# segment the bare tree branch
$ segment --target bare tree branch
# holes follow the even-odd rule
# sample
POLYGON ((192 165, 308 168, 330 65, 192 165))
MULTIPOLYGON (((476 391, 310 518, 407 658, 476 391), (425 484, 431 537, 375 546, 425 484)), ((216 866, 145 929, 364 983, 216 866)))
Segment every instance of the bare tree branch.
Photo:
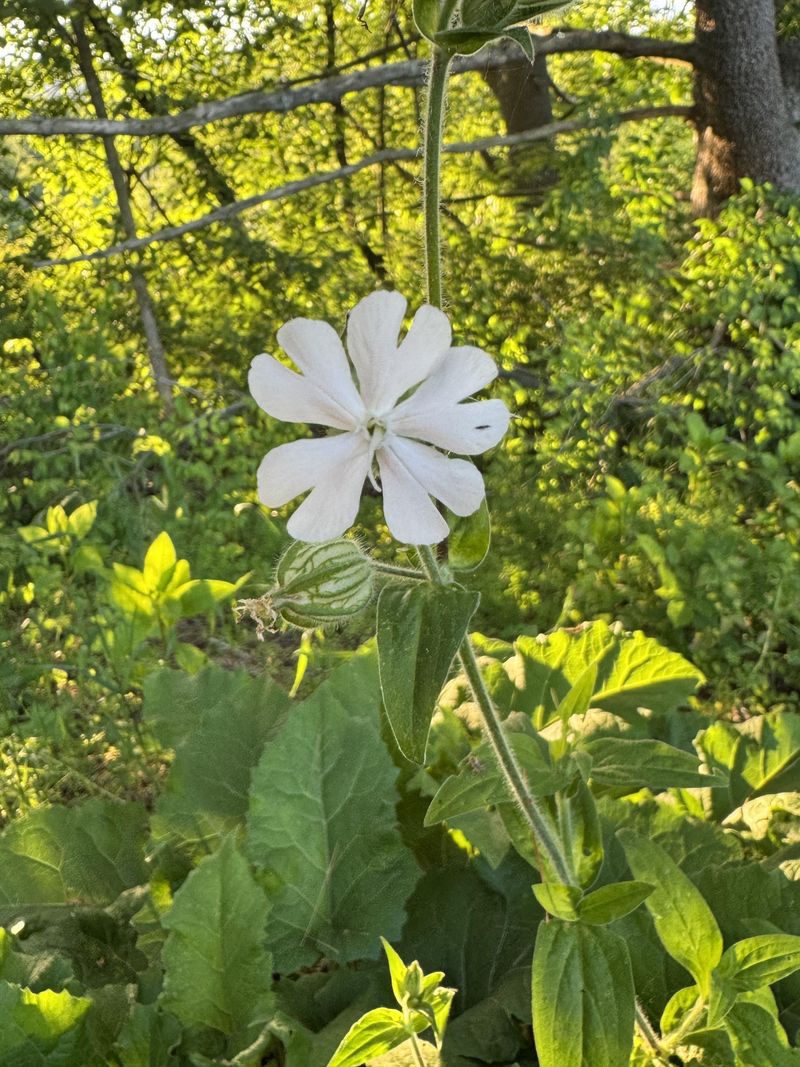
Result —
MULTIPOLYGON (((340 74, 298 87, 280 87, 271 91, 258 90, 233 96, 222 100, 204 102, 178 113, 142 119, 102 119, 30 116, 26 118, 0 119, 0 135, 32 135, 49 137, 62 135, 127 136, 175 135, 199 126, 251 114, 273 113, 284 114, 305 106, 323 103, 336 103, 348 94, 382 86, 416 86, 422 84, 426 76, 427 60, 409 60, 373 67, 350 74, 340 74)), ((667 41, 613 32, 572 31, 535 38, 537 50, 543 54, 560 54, 595 50, 616 54, 624 58, 648 58, 677 59, 689 63, 695 63, 696 49, 693 42, 667 41)), ((511 62, 520 62, 517 45, 500 45, 472 56, 460 57, 454 62, 453 73, 495 69, 511 62)))
MULTIPOLYGON (((124 241, 105 249, 75 256, 35 261, 33 267, 46 268, 103 259, 174 239, 226 220, 267 202, 280 200, 328 183, 348 178, 364 169, 384 163, 412 160, 418 157, 418 148, 399 148, 380 151, 347 165, 282 184, 267 191, 224 206, 180 225, 166 227, 152 234, 124 241)), ((667 117, 690 118, 692 113, 691 107, 682 105, 667 105, 631 109, 615 114, 583 120, 567 120, 511 135, 490 136, 471 141, 446 144, 442 151, 451 154, 465 154, 512 146, 604 126, 667 117)))

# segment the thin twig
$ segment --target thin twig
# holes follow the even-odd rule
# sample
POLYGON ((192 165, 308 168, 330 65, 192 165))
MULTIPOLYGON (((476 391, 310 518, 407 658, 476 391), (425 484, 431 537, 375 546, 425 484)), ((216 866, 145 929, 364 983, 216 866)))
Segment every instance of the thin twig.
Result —
MULTIPOLYGON (((120 242, 105 249, 79 255, 35 261, 32 266, 39 269, 100 260, 178 238, 231 218, 268 202, 282 200, 325 184, 347 178, 365 169, 382 164, 417 159, 417 148, 398 148, 377 152, 348 165, 285 183, 262 193, 228 204, 178 226, 167 227, 146 236, 120 242)), ((490 136, 467 142, 457 142, 443 146, 443 152, 451 154, 466 154, 543 140, 562 135, 610 125, 668 117, 689 118, 691 107, 678 105, 666 105, 659 107, 644 107, 585 120, 570 120, 557 122, 518 134, 490 136)))

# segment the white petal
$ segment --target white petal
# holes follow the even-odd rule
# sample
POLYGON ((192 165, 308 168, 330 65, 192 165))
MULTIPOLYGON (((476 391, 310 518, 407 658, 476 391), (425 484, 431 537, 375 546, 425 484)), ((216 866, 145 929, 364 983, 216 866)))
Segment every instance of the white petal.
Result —
POLYGON ((312 542, 329 540, 341 535, 354 524, 358 512, 361 495, 370 465, 369 448, 366 438, 358 437, 359 444, 343 462, 333 470, 328 471, 289 519, 287 529, 291 536, 299 540, 312 542))
POLYGON ((353 414, 340 403, 324 392, 310 380, 295 373, 267 354, 262 354, 255 357, 251 365, 248 377, 250 392, 260 407, 272 417, 289 422, 307 422, 316 423, 340 429, 353 430, 358 422, 353 414))
POLYGON ((497 376, 497 368, 491 357, 480 349, 470 346, 451 348, 429 377, 425 379, 416 391, 395 409, 392 416, 393 426, 395 418, 401 418, 408 414, 417 415, 458 403, 489 384, 497 376))
POLYGON ((510 414, 504 403, 496 398, 472 403, 457 404, 447 407, 436 407, 432 402, 427 410, 413 411, 399 417, 392 415, 389 427, 392 433, 421 440, 443 449, 462 454, 479 454, 496 445, 505 434, 510 418, 510 414))
POLYGON ((386 397, 391 395, 391 374, 397 358, 397 342, 406 308, 406 300, 396 291, 376 291, 360 301, 350 312, 347 327, 347 346, 349 356, 357 372, 361 395, 366 406, 372 413, 379 413, 391 406, 392 400, 386 401, 386 397))
POLYGON ((391 381, 387 383, 387 402, 392 404, 409 389, 430 375, 450 351, 451 337, 450 323, 443 311, 430 305, 423 305, 417 312, 406 336, 398 348, 391 370, 391 381))
POLYGON ((471 514, 478 509, 485 495, 485 490, 482 475, 472 463, 461 459, 447 457, 435 449, 418 442, 392 436, 385 440, 384 448, 389 449, 428 493, 456 514, 463 516, 471 514))
POLYGON ((442 541, 449 533, 447 523, 432 502, 426 490, 391 446, 384 446, 377 453, 380 470, 384 512, 387 525, 393 536, 399 541, 406 544, 433 544, 442 541))
POLYGON ((258 495, 261 502, 270 507, 280 507, 293 498, 324 481, 335 481, 339 476, 341 468, 357 461, 362 454, 368 455, 368 440, 364 435, 356 433, 346 433, 327 437, 303 439, 278 446, 266 454, 259 467, 257 477, 258 495))
POLYGON ((364 406, 352 378, 351 369, 341 341, 333 327, 327 322, 296 317, 283 325, 277 332, 277 340, 299 369, 323 393, 333 402, 352 414, 356 421, 364 414, 364 406))

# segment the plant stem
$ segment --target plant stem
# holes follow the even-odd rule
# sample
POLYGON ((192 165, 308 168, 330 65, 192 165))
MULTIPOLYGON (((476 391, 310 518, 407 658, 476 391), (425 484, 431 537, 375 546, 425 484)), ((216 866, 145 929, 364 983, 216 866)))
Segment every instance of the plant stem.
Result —
POLYGON ((412 1033, 410 1040, 411 1042, 411 1047, 418 1067, 426 1067, 423 1055, 422 1054, 416 1034, 412 1033))
POLYGON ((691 1032, 702 1017, 707 1007, 705 999, 700 996, 692 1009, 686 1014, 680 1026, 674 1031, 667 1035, 666 1040, 669 1049, 671 1050, 679 1046, 685 1037, 691 1032))
POLYGON ((449 69, 452 55, 437 46, 433 46, 429 75, 424 136, 424 167, 423 190, 425 265, 427 282, 428 302, 436 307, 441 307, 443 301, 441 259, 440 194, 441 154, 445 107, 449 69))
MULTIPOLYGON (((562 884, 575 885, 576 877, 549 812, 530 792, 523 772, 503 730, 502 723, 481 674, 472 645, 467 635, 463 641, 459 654, 460 661, 482 715, 484 731, 490 743, 509 792, 530 829, 536 846, 547 863, 547 873, 552 872, 562 884)), ((452 54, 433 45, 428 87, 424 142, 424 176, 425 262, 429 304, 441 308, 443 299, 441 261, 440 198, 441 149, 448 75, 452 54)), ((442 584, 443 578, 431 546, 418 546, 418 554, 424 570, 431 581, 442 584)))
POLYGON ((668 1054, 662 1045, 658 1035, 637 998, 635 1002, 635 1023, 636 1029, 644 1042, 650 1049, 659 1065, 666 1065, 668 1054))
POLYGON ((380 562, 373 560, 373 565, 376 571, 383 574, 400 578, 405 578, 415 580, 425 580, 425 574, 416 568, 399 566, 380 562))
MULTIPOLYGON (((502 723, 483 678, 470 638, 466 635, 459 651, 459 659, 481 713, 484 732, 491 746, 510 795, 525 819, 540 853, 547 862, 546 875, 553 873, 561 884, 575 885, 576 879, 549 813, 530 792, 522 769, 502 727, 502 723)), ((421 562, 431 581, 442 584, 443 578, 431 546, 417 546, 421 562)))

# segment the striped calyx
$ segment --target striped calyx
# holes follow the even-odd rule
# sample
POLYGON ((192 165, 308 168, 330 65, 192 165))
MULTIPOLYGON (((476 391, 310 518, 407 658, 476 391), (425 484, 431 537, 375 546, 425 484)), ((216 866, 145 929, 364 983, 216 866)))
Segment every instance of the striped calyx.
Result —
POLYGON ((341 538, 320 543, 294 542, 286 551, 276 566, 276 585, 270 595, 272 607, 285 621, 302 628, 320 627, 345 620, 359 613, 367 606, 373 595, 373 565, 371 560, 354 540, 341 538))

